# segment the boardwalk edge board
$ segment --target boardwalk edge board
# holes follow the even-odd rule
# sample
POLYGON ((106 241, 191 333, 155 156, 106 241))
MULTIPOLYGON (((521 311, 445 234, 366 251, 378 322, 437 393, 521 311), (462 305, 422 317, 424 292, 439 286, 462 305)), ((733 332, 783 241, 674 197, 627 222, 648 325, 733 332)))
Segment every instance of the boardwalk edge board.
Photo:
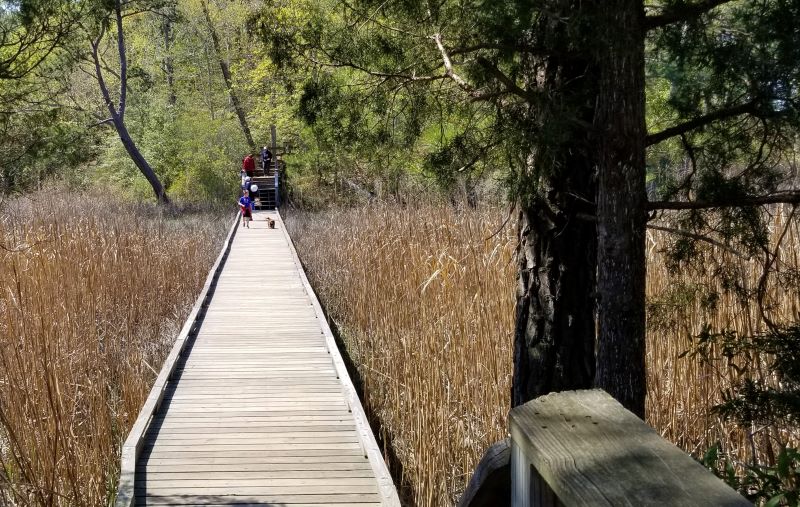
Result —
POLYGON ((189 341, 188 339, 194 331, 199 314, 208 301, 209 292, 219 275, 232 245, 232 240, 238 227, 240 211, 235 217, 215 263, 209 272, 202 290, 161 369, 159 374, 143 406, 122 447, 120 475, 115 503, 116 507, 130 507, 134 504, 135 496, 136 463, 139 453, 143 447, 144 437, 154 414, 158 409, 164 397, 165 390, 179 360, 189 341))
POLYGON ((344 393, 356 424, 356 428, 363 447, 376 478, 380 495, 384 506, 400 507, 400 503, 398 493, 371 428, 360 400, 348 372, 330 327, 316 295, 307 277, 292 240, 287 231, 281 215, 277 212, 277 221, 287 241, 293 259, 295 263, 305 290, 311 300, 337 373, 341 382, 344 393))

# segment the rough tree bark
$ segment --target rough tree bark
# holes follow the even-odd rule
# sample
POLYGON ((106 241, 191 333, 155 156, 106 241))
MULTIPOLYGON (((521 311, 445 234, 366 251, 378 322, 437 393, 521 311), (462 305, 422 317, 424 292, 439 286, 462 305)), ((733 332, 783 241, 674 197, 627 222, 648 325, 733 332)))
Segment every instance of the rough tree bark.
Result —
POLYGON ((107 20, 103 23, 98 37, 90 40, 92 56, 99 87, 110 116, 110 121, 114 126, 123 145, 131 159, 150 184, 158 201, 167 204, 169 200, 164 188, 155 172, 141 153, 127 130, 124 119, 127 101, 127 57, 123 27, 123 21, 121 0, 116 0, 114 9, 115 21, 117 33, 117 45, 120 61, 120 79, 119 104, 115 105, 111 97, 102 69, 99 51, 100 44, 107 30, 107 20))
POLYGON ((619 0, 580 2, 553 0, 552 12, 563 11, 564 16, 548 16, 543 19, 570 20, 537 27, 537 34, 553 46, 545 64, 538 67, 539 89, 549 90, 547 101, 535 109, 539 124, 555 123, 577 125, 566 132, 567 143, 535 146, 538 159, 561 166, 553 169, 538 167, 538 173, 547 175, 536 186, 539 197, 523 208, 520 217, 519 268, 513 406, 548 392, 596 386, 604 389, 639 416, 643 416, 646 388, 645 365, 645 258, 646 196, 645 189, 644 12, 641 0, 619 0), (584 106, 561 108, 560 104, 580 104, 584 106))
POLYGON ((253 154, 257 153, 257 148, 252 136, 246 116, 238 97, 234 89, 228 62, 224 58, 219 38, 211 18, 206 1, 202 0, 201 6, 218 60, 219 65, 223 76, 228 94, 249 147, 253 154))
POLYGON ((605 0, 597 11, 596 20, 600 77, 594 129, 597 136, 598 189, 597 210, 598 252, 598 334, 596 386, 605 390, 638 416, 643 417, 646 391, 645 360, 645 280, 646 272, 645 243, 647 199, 645 189, 645 139, 646 135, 644 81, 644 12, 641 0, 605 0))
MULTIPOLYGON (((592 387, 594 373, 594 300, 592 292, 586 289, 595 285, 596 257, 596 236, 594 222, 580 220, 581 206, 569 198, 564 190, 568 185, 560 189, 550 189, 548 198, 524 207, 520 212, 518 258, 517 299, 512 406, 516 406, 549 392, 592 387)), ((576 177, 586 176, 586 165, 582 163, 573 167, 576 177)), ((591 178, 585 178, 581 187, 592 187, 591 178)))
MULTIPOLYGON (((591 82, 593 71, 587 59, 555 56, 531 62, 529 74, 538 87, 560 94, 558 99, 536 108, 534 120, 534 152, 531 157, 531 175, 535 180, 535 196, 522 201, 519 224, 517 299, 512 407, 550 392, 592 387, 595 369, 595 309, 593 289, 596 281, 596 224, 584 216, 592 214, 596 187, 590 135, 585 128, 573 127, 555 136, 540 135, 555 125, 565 125, 564 114, 583 120, 571 124, 591 122, 594 102, 587 92, 587 82, 591 82), (570 139, 568 143, 550 141, 553 137, 570 139)), ((549 40, 559 46, 554 54, 565 55, 564 47, 569 44, 565 24, 554 17, 544 21, 537 29, 538 35, 547 32, 549 40)), ((560 2, 559 8, 571 10, 576 2, 560 2)))

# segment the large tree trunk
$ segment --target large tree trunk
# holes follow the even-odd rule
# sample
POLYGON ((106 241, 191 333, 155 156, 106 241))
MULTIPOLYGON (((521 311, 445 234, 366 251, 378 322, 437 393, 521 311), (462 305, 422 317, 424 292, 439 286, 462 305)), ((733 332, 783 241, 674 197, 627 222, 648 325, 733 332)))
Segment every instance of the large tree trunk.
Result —
MULTIPOLYGON (((533 150, 528 170, 530 180, 525 186, 535 189, 535 197, 521 204, 519 228, 517 299, 512 406, 519 405, 548 392, 592 387, 595 369, 595 306, 593 289, 596 281, 596 226, 592 218, 596 185, 588 129, 575 125, 590 123, 593 116, 593 69, 586 59, 553 56, 544 61, 533 61, 528 73, 539 88, 550 90, 557 98, 538 108, 532 118, 531 135, 533 150), (581 122, 564 122, 565 115, 581 122)), ((569 42, 564 23, 553 16, 537 27, 538 33, 547 32, 561 54, 569 42)), ((575 6, 573 2, 558 2, 567 15, 575 6)))
POLYGON ((234 89, 229 67, 228 63, 223 56, 222 50, 218 35, 212 21, 208 8, 207 3, 203 0, 201 5, 212 40, 219 64, 231 102, 233 106, 242 130, 252 154, 257 153, 257 149, 250 130, 245 114, 238 97, 234 89))
POLYGON ((604 389, 637 415, 643 418, 646 389, 645 364, 645 239, 646 217, 645 168, 645 126, 643 8, 641 0, 605 0, 598 10, 596 21, 600 70, 599 91, 595 121, 599 183, 597 209, 598 229, 598 340, 596 385, 604 389))
MULTIPOLYGON (((591 387, 594 375, 594 299, 591 289, 595 283, 596 261, 596 242, 595 223, 578 218, 580 207, 575 203, 560 207, 554 202, 539 202, 525 207, 520 211, 518 259, 517 304, 512 405, 516 406, 549 392, 591 387)), ((555 201, 565 198, 564 192, 550 192, 555 201)))

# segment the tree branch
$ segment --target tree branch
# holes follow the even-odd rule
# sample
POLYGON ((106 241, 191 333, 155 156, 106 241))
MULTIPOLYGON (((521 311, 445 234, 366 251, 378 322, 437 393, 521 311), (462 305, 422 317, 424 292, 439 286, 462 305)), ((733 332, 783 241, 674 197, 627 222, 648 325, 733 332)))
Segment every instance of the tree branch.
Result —
POLYGON ((661 142, 667 139, 681 135, 693 130, 710 124, 717 121, 722 120, 749 113, 753 114, 757 113, 755 100, 747 103, 713 112, 693 119, 686 122, 646 136, 645 145, 650 146, 661 142))
POLYGON ((650 30, 678 22, 691 20, 715 8, 720 5, 730 2, 734 0, 704 0, 697 3, 688 5, 681 3, 670 7, 666 9, 659 15, 647 16, 644 24, 645 30, 650 30))
POLYGON ((679 236, 685 237, 691 239, 702 241, 729 252, 743 259, 749 259, 749 256, 746 255, 721 242, 707 236, 683 230, 651 224, 647 224, 648 229, 656 230, 679 236))
POLYGON ((530 103, 534 102, 535 96, 530 92, 521 88, 510 78, 501 71, 493 64, 483 57, 479 57, 475 60, 479 65, 483 66, 488 72, 504 85, 509 92, 523 99, 530 103))
POLYGON ((713 201, 656 201, 648 202, 647 207, 648 210, 693 210, 737 207, 758 206, 772 204, 800 204, 800 190, 788 190, 766 195, 725 199, 713 201))
POLYGON ((104 125, 109 124, 114 122, 114 118, 106 118, 108 119, 101 120, 93 124, 89 125, 86 127, 87 129, 94 128, 104 125))
POLYGON ((447 52, 442 43, 440 34, 436 33, 432 37, 436 44, 441 54, 445 70, 445 75, 451 79, 465 92, 472 97, 480 95, 471 84, 468 83, 454 71, 452 63, 447 52))
POLYGON ((124 36, 121 4, 120 0, 116 0, 115 11, 116 16, 117 38, 118 50, 120 58, 120 87, 119 116, 120 120, 124 120, 126 106, 127 88, 127 60, 124 36))
POLYGON ((91 45, 96 77, 104 100, 112 118, 117 118, 118 114, 115 105, 112 100, 106 84, 101 66, 99 52, 99 45, 105 33, 107 27, 105 21, 101 26, 101 30, 99 36, 95 39, 89 41, 91 45))
POLYGON ((517 53, 540 54, 550 54, 553 52, 547 52, 543 49, 521 43, 510 43, 506 44, 502 43, 482 43, 469 46, 465 46, 447 49, 450 55, 459 55, 471 53, 483 50, 488 50, 507 51, 517 53))

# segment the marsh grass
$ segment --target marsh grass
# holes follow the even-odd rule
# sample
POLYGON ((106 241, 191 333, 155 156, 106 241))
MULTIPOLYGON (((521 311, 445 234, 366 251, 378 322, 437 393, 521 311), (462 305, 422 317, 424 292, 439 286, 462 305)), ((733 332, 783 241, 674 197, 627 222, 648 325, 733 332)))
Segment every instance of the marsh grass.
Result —
MULTIPOLYGON (((486 447, 505 436, 512 366, 515 274, 515 227, 513 222, 494 234, 507 215, 504 209, 455 210, 449 205, 400 206, 383 204, 365 208, 294 214, 286 222, 313 284, 339 329, 362 378, 367 409, 379 422, 384 440, 391 444, 402 469, 401 485, 410 503, 421 506, 453 505, 486 447)), ((734 366, 743 358, 726 358, 715 348, 708 363, 685 353, 706 324, 747 334, 762 330, 755 307, 724 289, 722 280, 705 270, 669 271, 663 250, 673 238, 652 230, 648 235, 648 292, 650 324, 648 330, 648 422, 667 438, 696 455, 720 440, 726 453, 742 462, 769 461, 770 448, 780 442, 797 442, 797 429, 772 427, 743 430, 709 412, 741 375, 734 366), (703 295, 714 292, 720 296, 711 306, 703 295)), ((774 284, 769 289, 770 312, 777 323, 798 320, 799 295, 774 284)), ((761 269, 756 259, 740 259, 723 250, 708 246, 703 252, 710 259, 727 262, 746 285, 756 284, 761 269)), ((786 270, 799 268, 800 231, 793 225, 780 252, 786 270)), ((747 359, 755 364, 755 374, 769 379, 766 356, 747 359)), ((779 213, 771 225, 774 238, 783 228, 779 213)))
MULTIPOLYGON (((786 424, 760 424, 743 429, 710 409, 735 393, 737 384, 746 377, 777 388, 780 380, 770 368, 772 357, 755 351, 732 354, 722 346, 710 346, 705 354, 695 354, 699 346, 698 338, 704 330, 733 332, 738 336, 758 335, 769 331, 755 298, 763 271, 763 259, 734 249, 700 244, 698 254, 702 267, 685 265, 673 266, 664 249, 677 239, 664 232, 650 231, 648 235, 648 320, 647 353, 648 378, 647 419, 664 437, 698 457, 718 441, 724 453, 739 465, 769 464, 774 466, 781 447, 800 445, 800 428, 786 424)), ((763 313, 779 327, 800 322, 800 293, 797 288, 800 265, 800 227, 797 220, 787 223, 790 208, 775 207, 769 211, 770 251, 778 254, 765 285, 763 313)))
POLYGON ((191 211, 163 211, 154 206, 120 204, 108 196, 53 192, 5 201, 0 209, 0 492, 0 502, 21 505, 47 505, 94 506, 108 504, 116 487, 120 448, 169 349, 202 286, 229 224, 230 213, 191 211))

